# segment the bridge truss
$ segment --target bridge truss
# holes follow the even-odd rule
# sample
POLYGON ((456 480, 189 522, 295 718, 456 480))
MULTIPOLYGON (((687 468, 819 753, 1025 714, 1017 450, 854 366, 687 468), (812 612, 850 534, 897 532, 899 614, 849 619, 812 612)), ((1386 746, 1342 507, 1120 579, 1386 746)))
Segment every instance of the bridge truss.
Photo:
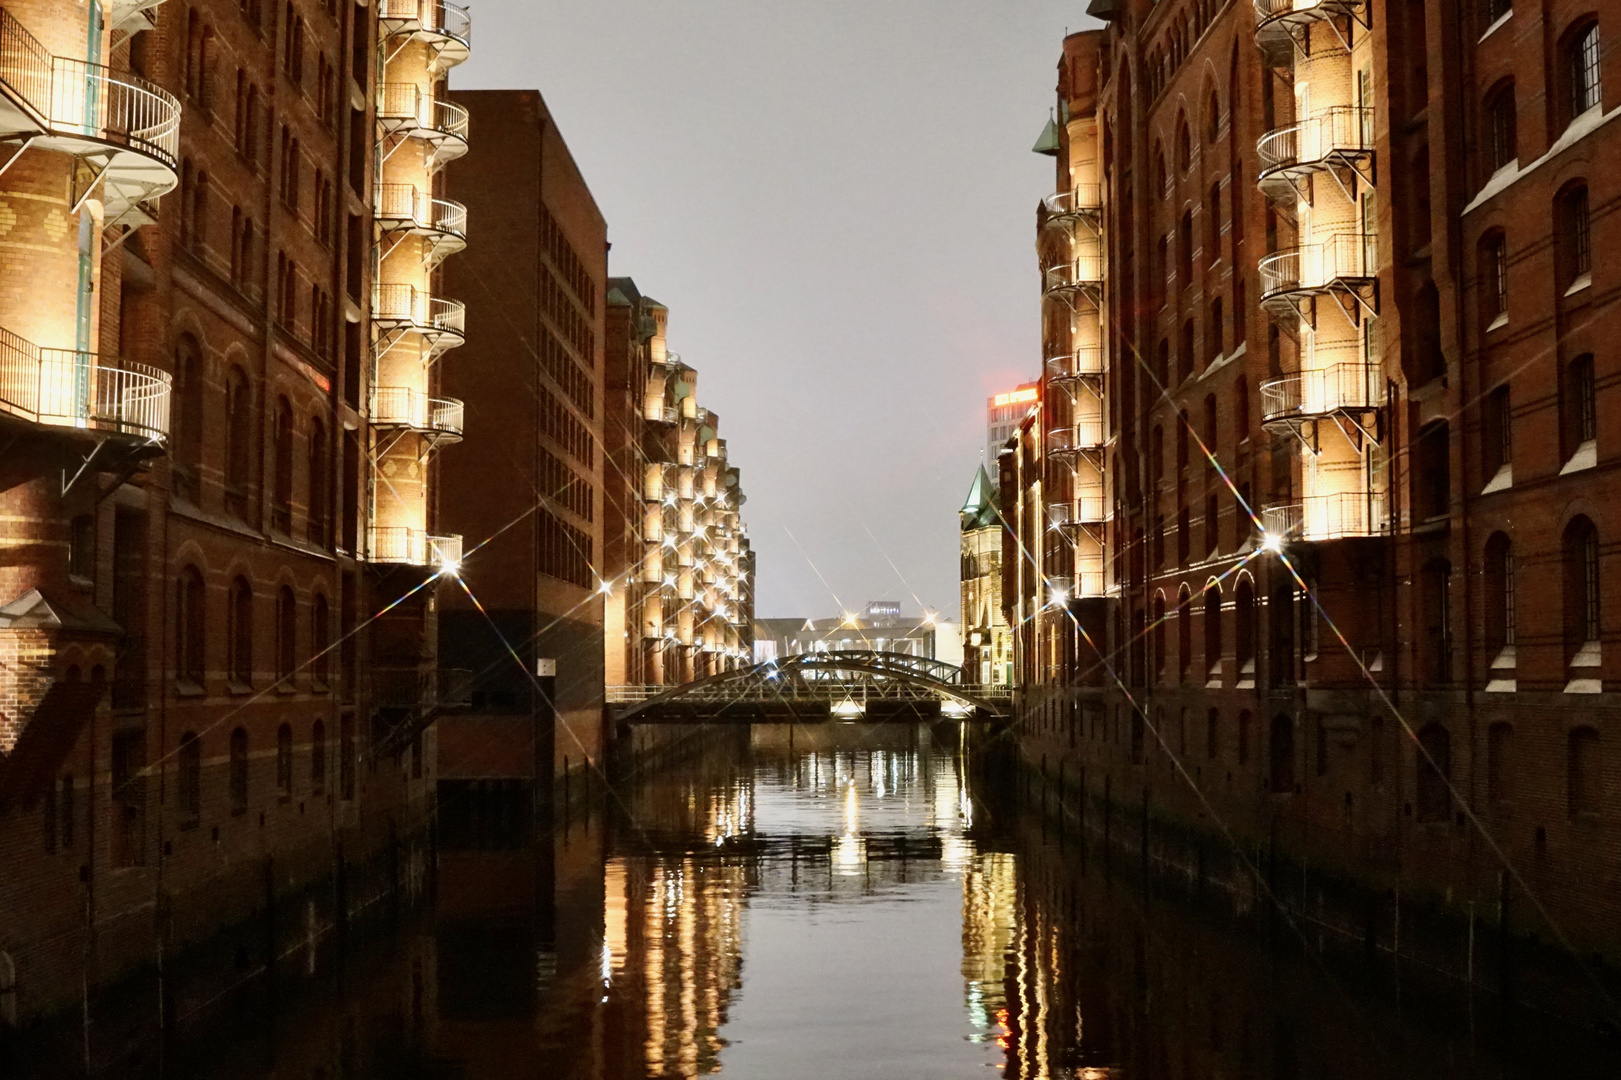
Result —
POLYGON ((957 719, 1003 719, 1010 713, 1010 687, 970 687, 963 685, 961 669, 938 660, 905 654, 862 650, 845 650, 799 654, 676 686, 624 686, 607 688, 618 723, 656 723, 878 721, 941 717, 957 719))

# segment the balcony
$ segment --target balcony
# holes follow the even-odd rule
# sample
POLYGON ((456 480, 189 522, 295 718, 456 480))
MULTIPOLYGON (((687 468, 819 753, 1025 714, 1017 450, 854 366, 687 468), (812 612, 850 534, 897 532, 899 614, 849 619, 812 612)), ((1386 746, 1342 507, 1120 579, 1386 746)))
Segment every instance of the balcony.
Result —
POLYGON ((1091 487, 1079 491, 1073 499, 1063 499, 1048 503, 1047 508, 1049 527, 1069 534, 1102 524, 1110 519, 1110 514, 1102 487, 1091 487))
POLYGON ((86 159, 101 171, 89 188, 73 192, 77 201, 99 185, 107 222, 114 221, 129 209, 175 188, 181 107, 174 95, 136 75, 67 57, 53 56, 8 12, 0 8, 0 126, 14 139, 34 138, 34 145, 86 159))
POLYGON ((1094 217, 1102 210, 1102 184, 1079 184, 1071 190, 1055 192, 1043 198, 1042 203, 1045 220, 1049 222, 1065 222, 1094 217))
POLYGON ((0 328, 0 411, 34 424, 100 434, 160 447, 169 434, 172 377, 163 371, 88 352, 43 348, 0 328))
POLYGON ((471 19, 467 9, 455 4, 426 0, 379 0, 379 29, 388 38, 408 37, 425 42, 434 51, 434 67, 440 72, 466 61, 470 51, 471 19))
POLYGON ((1313 23, 1352 17, 1366 28, 1369 24, 1368 0, 1254 0, 1257 44, 1272 62, 1278 63, 1291 54, 1313 23))
POLYGON ((1383 394, 1378 368, 1357 361, 1291 374, 1262 383, 1260 387, 1263 427, 1285 429, 1300 421, 1320 418, 1343 412, 1360 414, 1381 407, 1383 394))
POLYGON ((1385 492, 1347 491, 1306 497, 1300 502, 1264 508, 1261 514, 1262 527, 1267 535, 1291 541, 1315 542, 1357 537, 1372 537, 1386 534, 1389 527, 1385 492))
POLYGON ((1067 351, 1052 354, 1046 357, 1046 372, 1050 381, 1062 383, 1101 378, 1106 372, 1104 351, 1100 345, 1086 345, 1067 351))
POLYGON ((370 529, 368 535, 369 561, 374 563, 405 565, 431 568, 437 571, 453 573, 459 568, 462 554, 462 538, 458 535, 432 535, 423 530, 397 526, 391 527, 375 526, 370 529))
POLYGON ((1082 255, 1075 258, 1047 268, 1043 271, 1043 292, 1045 296, 1061 298, 1071 302, 1076 295, 1085 295, 1096 301, 1103 279, 1103 261, 1101 255, 1082 255))
POLYGON ((468 111, 458 104, 435 99, 415 83, 384 83, 379 87, 378 122, 386 134, 420 139, 430 144, 432 154, 430 167, 434 168, 466 154, 469 123, 468 111))
POLYGON ((1055 458, 1073 458, 1082 453, 1101 448, 1106 442, 1103 419, 1098 417, 1089 420, 1085 419, 1078 420, 1073 426, 1056 428, 1048 431, 1046 438, 1046 453, 1055 458))
POLYGON ((379 329, 396 336, 406 332, 414 332, 429 340, 433 357, 465 342, 465 305, 458 301, 432 297, 426 292, 409 285, 383 283, 377 286, 374 296, 373 319, 379 329))
POLYGON ((1329 236, 1321 242, 1283 249, 1262 258, 1258 265, 1262 288, 1261 303, 1275 312, 1278 307, 1295 312, 1298 304, 1314 296, 1334 291, 1349 292, 1363 302, 1370 301, 1377 268, 1377 238, 1374 234, 1338 233, 1329 236))
POLYGON ((463 204, 449 199, 437 198, 411 184, 378 184, 376 204, 376 220, 385 232, 408 233, 424 237, 428 241, 424 260, 430 268, 447 256, 462 250, 466 247, 467 207, 463 204))
POLYGON ((1346 105, 1324 108, 1293 124, 1266 133, 1256 142, 1260 169, 1258 185, 1269 197, 1296 199, 1305 197, 1300 182, 1310 174, 1332 170, 1341 175, 1351 171, 1371 184, 1373 157, 1373 109, 1346 105))
POLYGON ((465 409, 462 401, 451 398, 437 399, 408 387, 375 386, 372 391, 371 419, 374 426, 403 428, 416 431, 433 442, 458 442, 462 439, 465 409))

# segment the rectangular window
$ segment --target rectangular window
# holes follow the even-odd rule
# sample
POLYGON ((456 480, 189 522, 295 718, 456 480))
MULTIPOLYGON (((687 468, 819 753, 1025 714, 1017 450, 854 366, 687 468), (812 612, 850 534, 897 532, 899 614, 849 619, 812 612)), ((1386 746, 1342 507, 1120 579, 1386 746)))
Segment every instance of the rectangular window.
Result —
POLYGON ((1577 35, 1570 56, 1571 101, 1573 117, 1578 116, 1599 104, 1601 96, 1601 77, 1598 27, 1596 21, 1577 35))

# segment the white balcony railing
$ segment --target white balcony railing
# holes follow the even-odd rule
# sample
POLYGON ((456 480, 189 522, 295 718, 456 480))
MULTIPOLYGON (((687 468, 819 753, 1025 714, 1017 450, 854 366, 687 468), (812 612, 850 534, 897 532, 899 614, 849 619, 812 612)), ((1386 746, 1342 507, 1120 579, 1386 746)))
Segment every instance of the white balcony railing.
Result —
POLYGON ((1261 513, 1262 527, 1268 535, 1308 542, 1383 535, 1389 530, 1385 492, 1345 491, 1305 497, 1299 502, 1264 508, 1261 513))
POLYGON ((438 198, 410 184, 391 183, 378 185, 376 216, 385 222, 397 222, 416 229, 441 233, 465 240, 467 220, 467 209, 465 205, 454 200, 438 198))
POLYGON ((431 567, 441 570, 455 571, 460 565, 462 552, 462 538, 458 535, 432 535, 423 530, 400 526, 374 526, 369 531, 368 541, 371 562, 431 567))
POLYGON ((8 12, 0 8, 0 92, 25 111, 43 134, 66 139, 83 138, 124 147, 160 161, 170 171, 177 163, 181 105, 173 95, 141 77, 69 57, 54 56, 8 12))
POLYGON ((1103 418, 1097 417, 1089 419, 1079 419, 1071 426, 1055 428, 1047 432, 1046 452, 1052 456, 1064 456, 1102 447, 1106 441, 1103 418))
POLYGON ((463 401, 452 398, 435 398, 409 387, 375 386, 372 392, 371 419, 375 425, 404 427, 425 432, 460 437, 463 431, 465 409, 463 401))
POLYGON ((1300 292, 1322 291, 1339 282, 1370 279, 1376 276, 1376 235, 1350 232, 1331 235, 1321 242, 1281 250, 1262 258, 1258 264, 1263 296, 1300 292))
POLYGON ((1072 350, 1053 353, 1046 358, 1047 373, 1051 377, 1057 379, 1069 379, 1100 376, 1106 373, 1104 350, 1100 345, 1083 345, 1072 350))
POLYGON ((421 332, 461 336, 465 335, 465 305, 459 301, 435 297, 410 285, 384 283, 377 285, 374 299, 374 319, 380 322, 406 325, 421 332))
POLYGON ((1042 202, 1043 208, 1050 217, 1066 217, 1095 212, 1102 207, 1102 185, 1094 183, 1076 185, 1073 189, 1055 192, 1043 198, 1042 202))
POLYGON ((1366 6, 1367 0, 1253 0, 1258 24, 1288 17, 1319 19, 1336 18, 1359 11, 1366 6))
POLYGON ((0 410, 38 424, 111 433, 158 443, 167 439, 170 423, 171 375, 156 369, 87 352, 42 348, 6 330, 0 330, 0 410))
POLYGON ((1103 278, 1103 261, 1100 255, 1086 254, 1044 269, 1044 291, 1049 294, 1099 286, 1103 278))
POLYGON ((1073 500, 1065 499, 1049 503, 1047 507, 1049 526, 1059 530, 1076 528, 1106 522, 1110 516, 1102 487, 1094 487, 1078 491, 1073 500))
POLYGON ((1262 412, 1263 422, 1283 421, 1296 417, 1324 416, 1339 411, 1363 411, 1379 407, 1382 397, 1378 368, 1362 362, 1351 362, 1287 375, 1261 384, 1262 412))
POLYGON ((435 99, 415 83, 384 83, 379 86, 378 118, 395 129, 433 139, 449 138, 465 144, 468 135, 469 113, 464 107, 456 103, 435 99))
POLYGON ((379 21, 406 31, 438 35, 453 39, 465 46, 470 44, 471 18, 467 9, 459 5, 432 0, 379 0, 379 21))
POLYGON ((1324 108, 1293 124, 1267 132, 1257 141, 1257 151, 1262 175, 1275 170, 1321 162, 1335 155, 1360 155, 1373 151, 1373 112, 1371 108, 1345 105, 1324 108))

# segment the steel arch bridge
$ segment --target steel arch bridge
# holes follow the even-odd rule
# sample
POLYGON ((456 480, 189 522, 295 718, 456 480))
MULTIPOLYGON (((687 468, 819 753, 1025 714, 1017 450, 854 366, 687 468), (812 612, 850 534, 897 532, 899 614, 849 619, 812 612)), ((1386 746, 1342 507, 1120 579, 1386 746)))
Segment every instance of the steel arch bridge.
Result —
POLYGON ((938 660, 899 653, 858 650, 842 650, 799 654, 675 686, 625 686, 608 688, 616 723, 727 723, 857 721, 874 722, 938 717, 988 720, 1005 719, 1011 711, 1011 688, 964 686, 961 669, 938 660))

